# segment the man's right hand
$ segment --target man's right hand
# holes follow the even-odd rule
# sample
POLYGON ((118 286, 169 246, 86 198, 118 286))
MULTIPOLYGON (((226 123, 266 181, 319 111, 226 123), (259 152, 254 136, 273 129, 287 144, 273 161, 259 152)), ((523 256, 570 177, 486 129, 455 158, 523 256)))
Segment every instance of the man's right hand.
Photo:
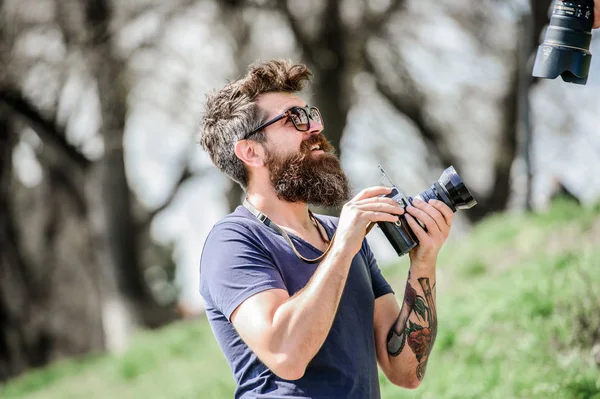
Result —
POLYGON ((600 0, 595 0, 594 19, 594 23, 593 27, 596 28, 600 28, 600 0))
POLYGON ((341 212, 336 234, 336 244, 341 246, 345 253, 354 256, 360 249, 367 231, 368 224, 382 221, 386 221, 394 223, 398 221, 398 217, 404 213, 404 209, 400 205, 390 198, 381 196, 391 193, 391 188, 385 187, 372 187, 363 190, 352 199, 345 204, 341 212))

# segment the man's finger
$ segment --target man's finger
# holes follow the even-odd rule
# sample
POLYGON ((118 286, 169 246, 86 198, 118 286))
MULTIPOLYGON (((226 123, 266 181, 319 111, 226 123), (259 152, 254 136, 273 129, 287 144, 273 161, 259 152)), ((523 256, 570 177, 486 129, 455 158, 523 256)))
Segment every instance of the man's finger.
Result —
POLYGON ((392 189, 388 187, 380 186, 374 186, 376 187, 372 187, 364 189, 357 194, 353 199, 355 201, 361 200, 367 198, 388 194, 390 193, 392 189))
POLYGON ((406 219, 412 231, 420 242, 424 242, 429 238, 427 234, 427 233, 415 219, 414 217, 407 213, 406 218, 406 219))
POLYGON ((596 28, 600 28, 600 0, 595 0, 594 17, 594 23, 593 27, 596 28))
POLYGON ((447 225, 450 226, 452 222, 454 214, 450 208, 444 203, 442 201, 436 200, 431 200, 430 199, 429 204, 433 206, 439 211, 440 211, 444 218, 447 225))
POLYGON ((374 203, 370 203, 358 205, 356 206, 363 211, 367 211, 384 212, 390 213, 398 215, 402 215, 404 213, 404 209, 396 204, 390 204, 382 202, 378 202, 374 203))
POLYGON ((385 203, 402 208, 404 208, 392 199, 388 197, 377 196, 375 197, 366 198, 364 199, 355 201, 353 202, 357 205, 362 205, 376 203, 385 203))
POLYGON ((367 228, 371 223, 382 222, 389 222, 394 223, 398 221, 398 216, 387 212, 368 211, 363 213, 364 217, 368 223, 366 224, 367 228))
POLYGON ((434 219, 426 212, 414 206, 407 206, 407 212, 411 214, 413 217, 418 219, 426 226, 427 230, 432 232, 437 231, 441 231, 438 225, 434 219))
POLYGON ((446 222, 445 217, 439 209, 431 204, 432 200, 426 203, 426 202, 419 200, 415 200, 417 201, 413 201, 413 205, 427 213, 435 222, 440 231, 444 232, 448 230, 448 225, 446 222))

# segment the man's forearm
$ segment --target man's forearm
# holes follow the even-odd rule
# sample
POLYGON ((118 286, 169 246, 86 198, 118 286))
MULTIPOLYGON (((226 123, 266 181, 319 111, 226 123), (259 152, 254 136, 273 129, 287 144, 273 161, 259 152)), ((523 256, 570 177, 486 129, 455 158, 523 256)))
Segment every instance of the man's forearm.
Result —
POLYGON ((437 330, 437 318, 435 298, 435 266, 429 267, 411 267, 400 313, 389 332, 387 339, 387 350, 391 365, 399 374, 416 376, 419 381, 423 379, 427 362, 435 341, 437 330))
POLYGON ((306 286, 278 308, 273 317, 272 343, 277 352, 287 354, 293 358, 295 363, 305 368, 321 347, 330 331, 346 282, 353 256, 349 256, 342 248, 336 248, 334 243, 334 247, 321 263, 306 286))

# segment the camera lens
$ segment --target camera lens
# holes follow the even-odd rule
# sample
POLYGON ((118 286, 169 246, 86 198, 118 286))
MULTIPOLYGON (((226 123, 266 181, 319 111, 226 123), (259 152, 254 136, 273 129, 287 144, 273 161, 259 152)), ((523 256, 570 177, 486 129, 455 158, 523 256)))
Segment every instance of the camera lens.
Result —
MULTIPOLYGON (((438 180, 427 190, 414 197, 422 200, 426 202, 432 199, 443 201, 454 213, 458 209, 469 209, 478 203, 471 194, 454 168, 450 165, 442 174, 438 180)), ((406 215, 401 215, 397 223, 385 222, 377 222, 378 225, 399 256, 402 256, 418 245, 418 239, 412 230, 406 219, 406 215)), ((385 196, 392 199, 403 207, 408 205, 407 201, 411 203, 413 198, 407 198, 395 187, 393 187, 391 193, 385 196)), ((417 219, 416 221, 424 228, 426 227, 417 219)))
POLYGON ((434 199, 442 201, 455 212, 458 209, 469 209, 476 205, 477 202, 467 188, 453 166, 449 166, 442 174, 436 183, 433 184, 429 189, 424 191, 414 198, 419 198, 426 202, 430 199, 434 199))
POLYGON ((574 0, 572 1, 556 1, 550 23, 546 32, 545 40, 538 50, 533 70, 533 76, 543 78, 554 79, 560 76, 567 82, 586 85, 592 56, 589 50, 592 37, 591 32, 594 20, 594 0, 574 0))

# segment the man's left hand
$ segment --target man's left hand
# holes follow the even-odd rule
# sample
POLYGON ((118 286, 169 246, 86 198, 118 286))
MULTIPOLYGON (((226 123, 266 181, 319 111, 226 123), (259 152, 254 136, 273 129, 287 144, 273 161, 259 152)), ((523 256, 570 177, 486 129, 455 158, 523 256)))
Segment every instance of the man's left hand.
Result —
POLYGON ((441 247, 446 240, 449 234, 454 214, 450 208, 440 200, 430 200, 426 203, 423 201, 415 199, 412 206, 406 207, 406 218, 412 230, 415 234, 419 241, 419 245, 409 252, 411 262, 426 265, 434 265, 441 247), (427 230, 426 232, 415 219, 415 218, 422 222, 425 226, 427 230))

